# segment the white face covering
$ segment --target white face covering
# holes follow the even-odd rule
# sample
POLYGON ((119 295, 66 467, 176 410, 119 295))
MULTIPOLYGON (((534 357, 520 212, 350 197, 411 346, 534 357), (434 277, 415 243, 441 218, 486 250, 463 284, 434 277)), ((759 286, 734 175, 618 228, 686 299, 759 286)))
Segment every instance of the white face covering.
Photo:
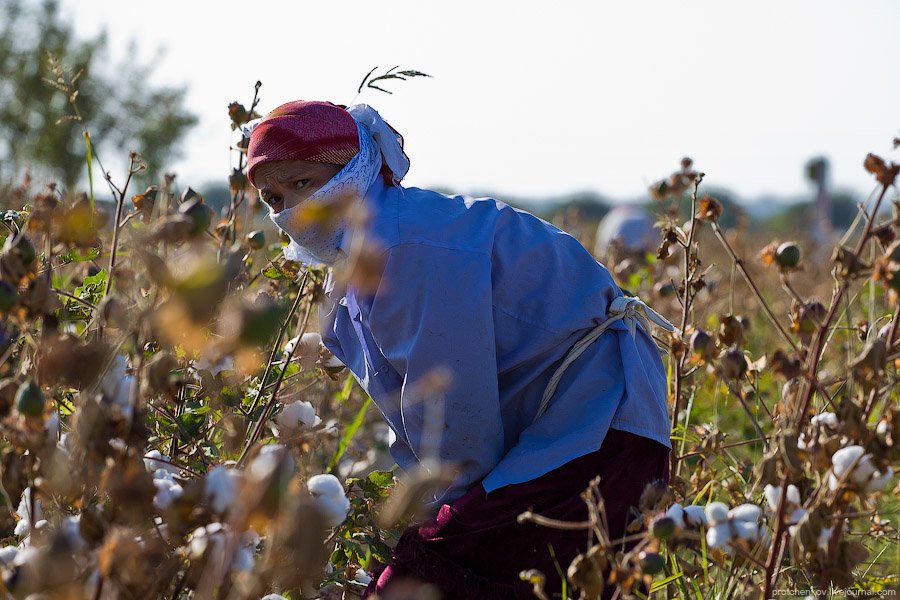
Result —
POLYGON ((343 255, 342 247, 348 231, 347 218, 342 216, 325 225, 310 222, 303 214, 321 214, 315 207, 333 209, 335 201, 348 196, 361 199, 377 177, 382 166, 380 154, 370 136, 362 126, 357 123, 360 145, 360 149, 353 159, 322 187, 298 205, 277 213, 270 207, 270 219, 291 238, 291 242, 283 251, 286 258, 310 264, 334 265, 343 255))
MULTIPOLYGON (((345 255, 349 226, 346 217, 342 217, 325 226, 310 222, 302 215, 319 213, 308 209, 317 206, 327 207, 339 199, 349 195, 360 201, 380 174, 383 156, 394 175, 394 181, 399 183, 408 171, 409 162, 402 150, 402 137, 389 127, 375 110, 366 105, 354 105, 347 109, 357 123, 360 149, 350 162, 320 189, 296 206, 277 213, 270 208, 269 218, 291 238, 291 243, 282 250, 286 258, 311 265, 320 264, 332 266, 345 255)), ((252 128, 244 132, 248 136, 252 128)))

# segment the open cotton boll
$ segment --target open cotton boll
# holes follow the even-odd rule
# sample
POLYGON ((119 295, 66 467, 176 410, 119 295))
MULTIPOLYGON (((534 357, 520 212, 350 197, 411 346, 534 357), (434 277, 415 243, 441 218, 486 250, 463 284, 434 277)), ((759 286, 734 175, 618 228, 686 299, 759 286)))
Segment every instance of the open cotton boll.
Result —
POLYGON ((180 469, 176 466, 170 463, 170 458, 166 455, 162 454, 159 450, 153 450, 145 453, 143 460, 145 467, 149 472, 154 473, 159 470, 163 470, 173 475, 177 475, 180 473, 180 469))
POLYGON ((667 510, 666 515, 674 521, 676 525, 679 529, 683 529, 685 527, 684 514, 684 510, 681 504, 675 503, 667 510))
POLYGON ((286 600, 288 599, 284 596, 277 594, 272 593, 262 597, 260 600, 286 600))
POLYGON ((213 511, 217 513, 223 513, 231 504, 235 498, 237 489, 236 482, 239 474, 220 465, 215 467, 208 472, 205 478, 204 487, 204 493, 213 511))
POLYGON ((1 548, 0 549, 0 566, 7 567, 11 567, 19 551, 16 546, 6 546, 1 548))
POLYGON ((882 491, 887 485, 894 475, 893 467, 888 466, 884 473, 876 471, 866 485, 866 491, 871 492, 882 491))
POLYGON ((119 354, 114 359, 106 371, 101 381, 100 389, 104 397, 111 398, 115 397, 122 381, 126 376, 127 363, 124 355, 119 354))
POLYGON ((832 458, 832 462, 834 474, 839 477, 858 459, 863 456, 864 450, 861 446, 855 445, 842 448, 835 452, 832 458))
POLYGON ((315 497, 316 504, 325 517, 326 522, 329 527, 337 527, 343 523, 350 511, 350 502, 345 496, 335 497, 322 495, 315 497))
POLYGON ((728 507, 726 504, 719 502, 712 502, 707 505, 705 509, 705 513, 709 524, 715 526, 725 522, 728 520, 728 507))
POLYGON ((819 426, 823 426, 835 430, 839 428, 839 423, 837 415, 832 412, 825 412, 815 415, 811 419, 811 423, 814 427, 819 426))
POLYGON ((799 522, 807 513, 806 509, 802 508, 797 508, 792 511, 788 519, 789 524, 795 524, 799 522))
POLYGON ((707 546, 711 548, 720 548, 729 542, 732 536, 730 525, 726 522, 722 522, 708 529, 706 535, 707 546))
POLYGON ((697 528, 706 526, 708 522, 704 507, 697 505, 690 505, 685 507, 684 508, 684 520, 687 525, 697 528))
POLYGON ((35 499, 32 506, 32 490, 29 486, 23 492, 16 512, 20 519, 16 525, 14 531, 15 536, 21 536, 26 534, 30 531, 31 527, 39 521, 43 520, 43 513, 40 499, 35 499))
POLYGON ((364 585, 369 585, 372 579, 372 578, 366 571, 361 568, 358 568, 355 575, 354 580, 364 585))
POLYGON ((165 510, 169 508, 174 500, 181 496, 183 492, 182 487, 174 479, 162 477, 164 478, 154 478, 153 483, 157 491, 154 497, 153 503, 156 508, 160 510, 165 510))
MULTIPOLYGON (((779 501, 781 497, 781 487, 770 484, 767 484, 764 489, 764 494, 769 506, 773 511, 777 509, 779 501)), ((787 489, 787 500, 788 506, 796 506, 800 504, 800 496, 798 488, 794 484, 790 484, 787 489)))
POLYGON ((320 334, 316 332, 308 332, 300 336, 295 337, 287 341, 284 347, 284 352, 285 356, 291 355, 296 356, 318 355, 319 348, 322 344, 322 339, 320 334))
POLYGON ((290 431, 294 431, 304 427, 312 427, 321 423, 321 419, 317 416, 314 408, 310 402, 304 401, 296 401, 285 405, 275 418, 277 425, 281 428, 290 431))
POLYGON ((759 538, 760 530, 759 525, 755 522, 736 520, 732 522, 732 524, 739 538, 752 542, 756 542, 759 538))
POLYGON ((210 357, 202 356, 192 361, 190 370, 195 373, 204 370, 208 371, 214 376, 224 371, 233 371, 235 370, 233 357, 229 356, 225 356, 215 360, 210 360, 210 357))
POLYGON ((333 475, 329 474, 320 474, 310 478, 307 483, 308 488, 311 494, 318 496, 320 495, 332 497, 344 497, 344 490, 342 485, 338 479, 333 475))
POLYGON ((743 504, 730 510, 728 513, 728 517, 736 521, 754 523, 758 522, 762 514, 762 509, 757 505, 747 503, 749 504, 743 504))

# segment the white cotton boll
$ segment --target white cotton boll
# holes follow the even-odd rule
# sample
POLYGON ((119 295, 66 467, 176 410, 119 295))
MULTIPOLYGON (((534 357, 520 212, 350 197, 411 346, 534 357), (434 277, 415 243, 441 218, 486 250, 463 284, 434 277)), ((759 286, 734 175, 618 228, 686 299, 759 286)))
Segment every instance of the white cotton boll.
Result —
POLYGON ((304 427, 311 427, 319 424, 321 420, 316 414, 314 408, 310 402, 304 401, 298 401, 284 405, 280 413, 274 418, 279 427, 289 431, 294 431, 304 427))
POLYGON ((287 600, 287 598, 281 595, 272 593, 262 597, 260 600, 287 600))
POLYGON ((713 502, 706 505, 705 512, 708 523, 714 526, 727 521, 728 517, 728 507, 726 504, 719 502, 713 502))
POLYGON ((322 366, 326 368, 338 369, 345 367, 344 363, 332 354, 322 362, 322 366))
POLYGON ((171 479, 165 478, 156 478, 153 482, 157 490, 153 502, 155 507, 160 510, 165 510, 169 508, 174 500, 181 496, 183 489, 178 483, 171 479))
POLYGON ((372 579, 372 578, 366 571, 361 568, 358 568, 355 575, 354 580, 364 585, 369 585, 372 579))
POLYGON ((787 500, 789 504, 796 505, 801 505, 801 500, 799 490, 794 484, 789 484, 787 491, 787 500))
POLYGON ((323 496, 314 497, 317 505, 325 517, 326 522, 329 527, 337 527, 343 523, 350 511, 350 501, 344 496, 339 497, 323 496))
POLYGON ((170 458, 166 455, 162 454, 159 450, 153 450, 145 453, 143 460, 145 467, 149 473, 153 473, 162 470, 172 475, 177 475, 180 473, 180 469, 176 466, 170 463, 170 458))
POLYGON ((116 396, 119 387, 126 375, 127 364, 125 356, 120 354, 116 356, 112 363, 106 371, 101 382, 100 388, 104 396, 108 398, 112 398, 116 396))
POLYGON ((708 523, 707 516, 704 507, 697 505, 691 505, 684 507, 684 519, 686 524, 696 528, 705 527, 708 523))
POLYGON ((342 485, 338 479, 333 475, 329 474, 322 474, 311 477, 308 481, 307 485, 311 494, 318 496, 326 496, 334 498, 340 497, 344 497, 344 490, 342 485))
POLYGON ((866 485, 865 489, 869 492, 873 492, 882 491, 887 485, 894 475, 893 467, 888 466, 884 473, 876 471, 866 485))
POLYGON ((77 552, 87 547, 87 541, 81 536, 80 521, 80 515, 66 517, 61 521, 59 531, 65 538, 69 544, 72 551, 77 552))
POLYGON ((676 525, 679 529, 684 529, 685 525, 684 516, 684 510, 681 504, 675 503, 667 510, 666 515, 674 521, 676 525))
POLYGON ((234 362, 232 356, 225 356, 212 362, 208 357, 203 356, 191 362, 191 370, 195 372, 206 370, 210 372, 214 376, 219 374, 224 371, 235 371, 234 362))
POLYGON ((189 547, 191 556, 195 558, 200 558, 203 554, 209 542, 205 527, 199 527, 191 535, 189 547))
POLYGON ((834 473, 838 478, 858 459, 863 456, 864 450, 861 446, 855 445, 851 445, 836 451, 832 457, 832 462, 834 473))
MULTIPOLYGON (((781 496, 781 486, 767 484, 764 489, 764 493, 768 506, 773 512, 777 510, 778 502, 781 496)), ((799 490, 795 485, 790 484, 787 489, 787 509, 791 511, 791 507, 798 507, 801 503, 799 490)))
POLYGON ((719 548, 725 545, 730 540, 732 535, 730 527, 726 521, 713 526, 707 530, 706 535, 707 546, 711 548, 719 548))
POLYGON ((286 451, 285 447, 280 444, 269 444, 261 448, 258 454, 251 462, 247 470, 248 475, 255 480, 261 480, 270 477, 279 464, 286 451))
POLYGON ((207 473, 204 484, 204 493, 209 501, 210 506, 215 513, 223 513, 233 501, 236 495, 236 479, 239 475, 233 471, 222 466, 216 466, 207 473))
POLYGON ((747 521, 735 520, 732 524, 739 538, 752 542, 758 541, 760 531, 758 523, 747 521))
POLYGON ((7 567, 12 566, 17 555, 20 550, 15 546, 7 546, 0 548, 0 566, 7 567))
POLYGON ((316 332, 308 332, 300 336, 292 338, 285 344, 284 349, 285 358, 293 353, 293 357, 304 356, 302 357, 313 356, 317 356, 322 343, 322 339, 320 334, 316 332))
POLYGON ((754 523, 758 522, 762 514, 761 508, 757 505, 747 503, 749 504, 743 504, 730 510, 728 513, 729 518, 738 521, 754 523))
POLYGON ((40 499, 35 499, 33 503, 33 514, 32 511, 32 489, 29 487, 23 491, 17 510, 17 514, 20 519, 16 525, 14 532, 18 537, 28 533, 32 525, 43 519, 43 513, 40 499))
POLYGON ((795 524, 799 522, 807 513, 806 509, 802 508, 797 508, 790 514, 789 519, 789 524, 795 524))
POLYGON ((877 472, 877 470, 872 459, 872 456, 867 454, 860 460, 851 475, 852 481, 857 484, 863 484, 868 482, 877 472))
POLYGON ((18 551, 13 560, 13 566, 20 567, 38 558, 39 550, 33 546, 26 546, 18 551))
POLYGON ((839 484, 839 480, 835 477, 834 473, 829 473, 828 480, 828 484, 829 490, 834 491, 838 490, 839 484))
POLYGON ((811 424, 814 426, 823 426, 835 430, 839 428, 839 421, 837 415, 832 412, 825 412, 815 415, 811 419, 811 424))

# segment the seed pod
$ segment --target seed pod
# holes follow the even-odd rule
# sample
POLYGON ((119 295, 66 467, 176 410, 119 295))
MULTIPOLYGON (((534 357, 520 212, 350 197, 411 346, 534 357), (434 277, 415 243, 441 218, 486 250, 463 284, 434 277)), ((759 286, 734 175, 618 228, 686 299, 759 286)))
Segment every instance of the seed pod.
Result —
POLYGON ((677 527, 674 519, 664 515, 659 515, 651 522, 650 529, 653 536, 660 540, 666 540, 671 538, 674 534, 677 527))
POLYGON ((711 336, 705 331, 701 329, 697 329, 692 334, 690 338, 690 344, 692 353, 696 356, 705 360, 711 359, 715 353, 715 343, 711 336))
POLYGON ((45 401, 43 392, 37 384, 32 380, 28 378, 19 388, 15 397, 15 403, 17 411, 21 414, 27 417, 40 417, 43 413, 45 401))
POLYGON ((265 245, 265 233, 261 230, 256 230, 247 234, 247 243, 251 249, 256 250, 263 248, 265 245))
POLYGON ((209 229, 212 218, 212 209, 203 203, 202 198, 197 197, 193 197, 179 207, 179 212, 189 218, 192 224, 191 234, 195 236, 200 235, 209 229))
POLYGON ((728 314, 721 316, 718 336, 720 341, 724 346, 740 345, 743 340, 744 326, 739 316, 728 314))
POLYGON ((746 358, 741 350, 733 346, 722 354, 721 361, 722 371, 726 378, 731 379, 740 379, 745 375, 748 369, 748 364, 746 358))
POLYGON ((793 269, 799 265, 801 257, 801 252, 799 246, 794 242, 784 242, 776 249, 774 257, 778 265, 785 269, 793 269))
POLYGON ((639 555, 641 569, 643 573, 650 575, 654 575, 662 572, 665 568, 665 559, 660 554, 653 552, 642 552, 639 555))

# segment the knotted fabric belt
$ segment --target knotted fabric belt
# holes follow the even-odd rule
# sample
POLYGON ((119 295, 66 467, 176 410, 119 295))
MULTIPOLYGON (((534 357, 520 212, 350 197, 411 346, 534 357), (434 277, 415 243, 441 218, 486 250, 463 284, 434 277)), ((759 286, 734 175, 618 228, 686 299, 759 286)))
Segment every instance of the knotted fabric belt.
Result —
POLYGON ((614 299, 608 308, 607 317, 604 321, 591 330, 571 348, 549 381, 543 394, 540 406, 534 418, 533 422, 542 416, 546 410, 566 369, 583 353, 586 348, 610 327, 616 321, 622 320, 633 338, 635 337, 637 323, 641 324, 646 332, 650 332, 650 326, 651 322, 670 332, 676 331, 675 326, 658 313, 653 310, 637 297, 620 296, 614 299))

